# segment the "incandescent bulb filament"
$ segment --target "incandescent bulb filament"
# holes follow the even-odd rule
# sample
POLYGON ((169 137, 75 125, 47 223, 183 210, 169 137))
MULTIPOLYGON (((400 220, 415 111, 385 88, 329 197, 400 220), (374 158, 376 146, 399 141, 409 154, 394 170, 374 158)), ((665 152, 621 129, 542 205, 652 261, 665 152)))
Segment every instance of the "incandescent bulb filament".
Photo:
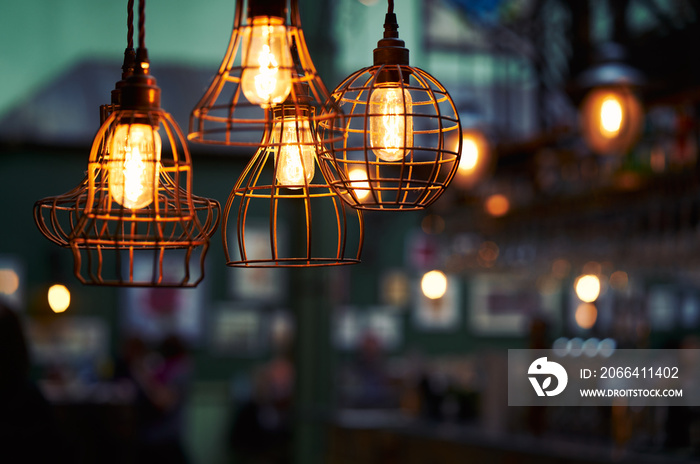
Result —
POLYGON ((244 95, 250 102, 264 107, 283 102, 290 93, 292 80, 291 69, 292 59, 286 36, 286 29, 282 18, 262 16, 253 18, 253 25, 243 37, 243 53, 242 64, 244 69, 241 78, 241 87, 244 95))
POLYGON ((298 120, 290 118, 275 123, 273 130, 273 142, 280 145, 277 152, 276 167, 276 178, 279 185, 293 189, 298 189, 312 181, 315 171, 314 163, 315 149, 309 119, 298 120))
POLYGON ((398 161, 404 158, 410 150, 405 147, 413 146, 413 138, 412 99, 408 90, 393 84, 389 86, 379 86, 374 89, 370 98, 370 145, 377 158, 386 161, 398 161))
POLYGON ((124 207, 131 209, 138 209, 146 207, 153 202, 158 176, 161 147, 161 139, 156 129, 146 124, 119 124, 116 129, 111 140, 109 170, 109 191, 113 200, 124 207))
POLYGON ((623 116, 623 110, 620 101, 614 96, 608 96, 603 101, 601 105, 600 116, 602 134, 607 137, 615 137, 619 132, 621 128, 623 116))

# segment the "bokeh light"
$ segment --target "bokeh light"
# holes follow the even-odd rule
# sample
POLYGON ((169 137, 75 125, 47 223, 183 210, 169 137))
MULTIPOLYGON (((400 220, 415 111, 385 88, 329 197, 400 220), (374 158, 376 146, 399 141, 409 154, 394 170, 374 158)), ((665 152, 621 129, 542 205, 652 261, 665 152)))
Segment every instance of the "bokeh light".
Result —
POLYGON ((591 303, 581 303, 577 308, 575 312, 575 319, 578 326, 583 329, 588 329, 592 328, 595 323, 597 319, 597 308, 591 303))
POLYGON ((510 207, 510 203, 508 199, 505 195, 499 194, 494 194, 487 198, 485 202, 485 209, 488 214, 495 217, 500 217, 504 215, 509 211, 510 207))
POLYGON ((421 281, 421 288, 425 296, 430 299, 439 299, 446 293, 447 287, 447 276, 442 272, 435 269, 424 274, 421 281))
POLYGON ((601 286, 599 278, 596 276, 591 274, 587 274, 578 277, 574 287, 577 295, 580 300, 586 303, 590 303, 596 300, 600 294, 601 286))
POLYGON ((69 307, 71 298, 69 290, 63 285, 59 284, 55 284, 49 288, 48 293, 48 301, 51 309, 56 313, 62 313, 69 307))
POLYGON ((19 277, 16 272, 12 269, 0 269, 0 294, 11 295, 15 294, 19 288, 19 277))
POLYGON ((364 199, 370 192, 370 186, 367 180, 367 175, 366 171, 362 168, 357 167, 350 170, 348 174, 350 182, 350 185, 353 189, 358 200, 364 199))

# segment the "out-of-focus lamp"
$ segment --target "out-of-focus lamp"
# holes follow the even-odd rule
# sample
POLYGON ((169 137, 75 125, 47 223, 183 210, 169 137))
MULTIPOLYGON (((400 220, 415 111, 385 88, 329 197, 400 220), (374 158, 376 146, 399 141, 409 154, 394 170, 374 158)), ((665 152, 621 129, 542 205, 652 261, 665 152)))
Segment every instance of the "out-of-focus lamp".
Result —
POLYGON ((426 297, 430 299, 438 299, 444 296, 447 290, 448 281, 446 275, 442 272, 438 270, 433 270, 424 274, 421 280, 421 290, 426 297))
POLYGON ((639 137, 643 124, 643 109, 636 93, 644 81, 642 74, 636 69, 625 63, 625 51, 618 43, 606 43, 599 49, 596 63, 578 78, 577 83, 580 88, 587 91, 580 108, 580 121, 582 133, 589 147, 598 154, 624 154, 632 147, 639 137))
MULTIPOLYGON (((460 161, 455 175, 454 182, 461 188, 466 189, 471 188, 483 179, 488 173, 491 163, 490 145, 486 137, 482 131, 477 128, 471 128, 469 129, 463 129, 461 135, 462 140, 460 161)), ((452 143, 456 146, 458 142, 454 138, 452 143)))

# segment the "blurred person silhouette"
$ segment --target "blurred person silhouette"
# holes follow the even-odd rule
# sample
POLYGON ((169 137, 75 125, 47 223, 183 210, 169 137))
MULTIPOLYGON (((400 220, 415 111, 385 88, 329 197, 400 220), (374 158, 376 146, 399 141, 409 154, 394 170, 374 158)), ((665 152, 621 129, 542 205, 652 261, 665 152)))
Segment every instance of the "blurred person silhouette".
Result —
POLYGON ((381 341, 373 332, 367 330, 361 338, 357 356, 344 371, 341 385, 343 390, 342 395, 343 406, 351 408, 366 409, 378 409, 393 408, 398 406, 398 392, 393 390, 386 369, 381 341))
POLYGON ((137 343, 133 346, 130 373, 136 385, 137 391, 137 463, 167 462, 169 464, 180 464, 189 462, 184 445, 184 411, 192 376, 192 368, 186 346, 182 339, 175 335, 169 335, 161 342, 160 349, 161 360, 156 363, 148 360, 153 358, 147 353, 143 353, 137 343))
POLYGON ((35 384, 29 378, 30 359, 27 344, 19 317, 15 312, 0 302, 0 457, 0 461, 7 462, 37 463, 42 462, 60 463, 69 462, 65 441, 61 439, 53 416, 51 407, 35 384))
POLYGON ((285 464, 291 462, 291 428, 290 413, 294 379, 294 368, 286 352, 280 352, 273 360, 256 371, 253 376, 253 395, 235 411, 230 433, 230 444, 235 454, 235 462, 255 464, 285 464))

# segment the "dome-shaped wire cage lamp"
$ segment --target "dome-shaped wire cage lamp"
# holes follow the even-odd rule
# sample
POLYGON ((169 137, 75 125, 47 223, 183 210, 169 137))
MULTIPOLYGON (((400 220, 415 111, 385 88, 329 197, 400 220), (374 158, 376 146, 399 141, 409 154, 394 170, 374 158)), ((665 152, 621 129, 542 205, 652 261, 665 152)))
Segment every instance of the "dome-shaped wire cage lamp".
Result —
MULTIPOLYGON (((149 65, 141 31, 139 48, 133 72, 119 83, 113 95, 113 105, 103 106, 103 122, 93 141, 85 179, 74 189, 62 195, 46 198, 35 203, 34 218, 42 234, 54 243, 71 249, 74 257, 74 274, 83 284, 96 285, 170 287, 194 287, 204 278, 204 257, 220 217, 220 207, 217 201, 191 194, 192 166, 185 138, 174 120, 160 106, 160 91, 153 77, 148 74, 149 65)), ((146 4, 142 0, 140 29, 143 29, 143 9, 146 4)))
POLYGON ((311 99, 310 103, 316 110, 311 117, 311 123, 318 124, 322 119, 334 118, 337 108, 330 108, 330 113, 322 113, 320 105, 327 101, 329 94, 319 76, 311 59, 302 29, 297 0, 239 0, 236 4, 233 30, 227 50, 218 72, 191 114, 188 139, 194 142, 238 146, 258 147, 260 140, 260 135, 274 123, 269 117, 270 113, 266 109, 284 103, 289 97, 293 100, 305 97, 296 93, 302 86, 311 99))
POLYGON ((357 71, 343 81, 332 93, 332 99, 344 114, 344 119, 330 118, 321 122, 320 129, 323 138, 334 140, 325 145, 320 157, 321 167, 332 188, 352 207, 364 210, 416 210, 425 208, 439 198, 453 178, 458 167, 461 149, 461 138, 450 135, 460 133, 459 116, 453 100, 437 79, 421 69, 409 66, 408 51, 398 36, 398 25, 391 0, 384 27, 384 36, 374 51, 374 65, 357 71))
POLYGON ((362 212, 348 208, 326 181, 320 168, 317 155, 322 144, 314 124, 314 107, 309 105, 308 99, 288 99, 285 103, 267 108, 268 117, 273 123, 264 133, 257 152, 248 164, 234 186, 224 209, 222 228, 222 234, 227 265, 237 267, 310 267, 343 265, 359 263, 364 239, 364 224, 362 212), (235 233, 229 234, 228 222, 235 220, 235 233), (255 216, 260 211, 268 212, 266 216, 255 216), (230 246, 228 241, 235 242, 238 246, 230 246))

